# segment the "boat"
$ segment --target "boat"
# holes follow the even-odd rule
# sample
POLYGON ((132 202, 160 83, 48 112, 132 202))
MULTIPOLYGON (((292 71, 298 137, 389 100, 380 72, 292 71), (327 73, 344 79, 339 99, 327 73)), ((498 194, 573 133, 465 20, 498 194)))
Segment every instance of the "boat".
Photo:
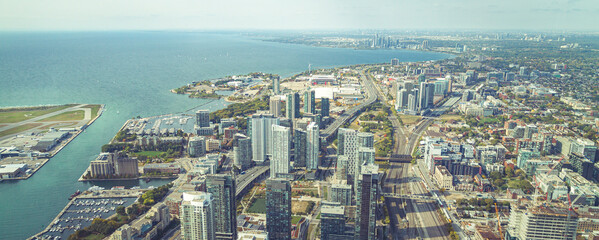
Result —
POLYGON ((70 199, 68 200, 71 200, 82 193, 80 192, 82 191, 78 190, 68 198, 70 199))

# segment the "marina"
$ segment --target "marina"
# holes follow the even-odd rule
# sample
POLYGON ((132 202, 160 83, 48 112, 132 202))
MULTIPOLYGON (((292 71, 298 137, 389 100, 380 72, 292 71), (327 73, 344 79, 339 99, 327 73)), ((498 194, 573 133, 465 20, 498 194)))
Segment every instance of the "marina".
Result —
POLYGON ((51 240, 66 239, 77 230, 82 229, 92 224, 93 220, 97 218, 108 219, 116 214, 116 209, 121 206, 126 207, 130 206, 137 200, 138 196, 142 194, 142 190, 138 189, 122 190, 102 190, 96 187, 95 191, 87 191, 81 195, 74 197, 60 213, 50 224, 47 228, 29 239, 36 239, 51 240))

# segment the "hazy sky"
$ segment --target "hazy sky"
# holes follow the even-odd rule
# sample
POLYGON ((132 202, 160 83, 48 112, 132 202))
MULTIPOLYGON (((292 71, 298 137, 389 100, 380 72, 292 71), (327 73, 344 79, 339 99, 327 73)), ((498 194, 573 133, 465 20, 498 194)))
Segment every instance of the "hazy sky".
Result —
POLYGON ((224 0, 216 1, 194 0, 0 0, 0 30, 110 30, 133 29, 500 29, 555 30, 599 30, 599 0, 400 0, 370 0, 366 1, 346 0, 224 0))

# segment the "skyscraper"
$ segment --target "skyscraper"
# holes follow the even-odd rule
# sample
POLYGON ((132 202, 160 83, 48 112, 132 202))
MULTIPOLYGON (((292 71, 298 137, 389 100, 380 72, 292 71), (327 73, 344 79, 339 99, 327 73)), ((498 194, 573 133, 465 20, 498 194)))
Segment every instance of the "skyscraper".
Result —
POLYGON ((275 178, 279 172, 285 174, 289 173, 290 167, 290 155, 291 135, 290 128, 277 125, 272 125, 272 136, 273 152, 272 157, 270 161, 270 171, 271 177, 275 178))
POLYGON ((272 125, 279 125, 279 119, 270 114, 255 114, 250 117, 251 123, 251 131, 252 159, 256 162, 260 164, 265 161, 267 156, 272 154, 272 125))
POLYGON ((377 199, 378 175, 378 165, 374 164, 370 164, 361 166, 361 173, 358 177, 357 191, 356 192, 357 204, 355 238, 357 240, 375 240, 376 214, 377 199))
POLYGON ((273 82, 273 86, 272 86, 274 94, 280 94, 280 77, 276 76, 278 77, 274 77, 273 82))
POLYGON ((347 178, 350 183, 352 183, 356 176, 356 169, 357 160, 356 162, 357 154, 358 142, 357 137, 358 133, 356 130, 343 128, 338 128, 338 157, 345 156, 341 159, 345 160, 343 164, 346 169, 347 178))
POLYGON ((419 106, 418 107, 420 111, 427 109, 433 105, 434 95, 434 84, 425 82, 422 82, 420 85, 419 95, 418 102, 419 106))
POLYGON ((181 235, 183 240, 215 240, 214 222, 213 201, 211 194, 203 192, 185 192, 183 195, 183 200, 180 207, 181 235))
POLYGON ((374 135, 373 133, 365 132, 359 132, 357 135, 358 143, 358 147, 362 147, 373 148, 374 146, 374 135))
POLYGON ((311 122, 307 128, 307 157, 306 170, 317 170, 319 165, 319 157, 320 143, 320 139, 319 128, 316 122, 311 122))
POLYGON ((417 92, 419 91, 414 91, 416 94, 409 94, 408 97, 408 105, 407 110, 414 112, 417 111, 418 104, 417 100, 417 92))
MULTIPOLYGON (((323 205, 321 208, 321 240, 328 240, 332 239, 329 235, 341 235, 345 233, 345 223, 344 206, 337 206, 323 205)), ((348 236, 346 239, 350 237, 348 236)))
POLYGON ((289 181, 281 179, 271 178, 266 180, 266 228, 269 235, 269 239, 286 240, 291 239, 291 187, 289 181))
POLYGON ((198 125, 200 127, 210 127, 209 112, 208 110, 198 110, 196 113, 196 125, 198 125))
POLYGON ((307 157, 307 147, 308 137, 307 132, 301 129, 295 129, 294 132, 294 167, 306 167, 307 157))
POLYGON ((359 147, 358 152, 358 162, 360 166, 364 164, 368 165, 369 164, 374 164, 375 158, 375 149, 372 147, 359 147))
POLYGON ((307 113, 312 113, 312 114, 316 113, 315 108, 315 91, 310 89, 308 89, 304 94, 304 112, 307 113))
POLYGON ((270 98, 269 105, 270 114, 271 114, 275 117, 280 117, 281 115, 281 101, 280 97, 276 96, 274 96, 270 98))
POLYGON ((213 223, 216 239, 231 240, 237 240, 236 202, 236 193, 235 180, 231 175, 225 174, 211 174, 206 177, 206 191, 212 195, 213 199, 214 223, 213 223))
POLYGON ((408 97, 409 93, 406 89, 402 89, 398 91, 397 95, 396 106, 396 110, 400 110, 405 109, 408 105, 408 97))
POLYGON ((329 116, 330 107, 329 98, 321 98, 321 116, 324 117, 329 116))
POLYGON ((293 120, 293 119, 301 117, 300 116, 300 98, 298 93, 292 93, 294 94, 289 94, 287 95, 286 106, 286 117, 293 120))
POLYGON ((233 143, 234 159, 234 165, 238 167, 239 169, 244 170, 248 169, 251 165, 252 156, 251 139, 244 135, 239 133, 236 133, 234 139, 233 143))

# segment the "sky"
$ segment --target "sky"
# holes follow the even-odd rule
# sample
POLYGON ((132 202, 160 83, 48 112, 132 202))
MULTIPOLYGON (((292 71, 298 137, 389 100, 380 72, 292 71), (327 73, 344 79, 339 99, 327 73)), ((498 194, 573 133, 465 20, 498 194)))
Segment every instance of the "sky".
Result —
POLYGON ((0 0, 0 31, 16 31, 139 30, 179 30, 183 29, 198 30, 253 30, 257 29, 276 30, 391 29, 470 30, 533 30, 566 31, 599 31, 599 1, 594 0, 362 0, 228 0, 208 1, 204 0, 0 0))

